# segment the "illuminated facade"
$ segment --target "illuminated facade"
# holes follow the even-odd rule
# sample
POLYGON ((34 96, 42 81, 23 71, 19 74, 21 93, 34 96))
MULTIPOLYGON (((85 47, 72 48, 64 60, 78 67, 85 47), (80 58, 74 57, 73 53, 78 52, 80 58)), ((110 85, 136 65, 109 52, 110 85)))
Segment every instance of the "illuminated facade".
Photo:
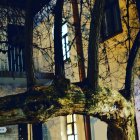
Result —
MULTIPOLYGON (((99 76, 100 85, 108 86, 111 88, 118 90, 122 89, 124 86, 126 62, 135 37, 138 31, 138 20, 135 5, 133 4, 129 4, 129 20, 128 17, 127 5, 126 1, 120 0, 106 0, 104 15, 101 30, 101 44, 99 50, 99 76)), ((15 94, 21 92, 25 92, 27 88, 26 83, 25 64, 26 66, 25 55, 26 55, 25 48, 25 15, 25 7, 19 4, 19 8, 14 8, 18 5, 13 5, 6 7, 8 3, 0 2, 0 23, 2 23, 0 30, 0 80, 1 96, 15 94)), ((35 3, 34 8, 38 10, 33 12, 34 16, 33 31, 33 54, 35 78, 38 85, 47 85, 51 84, 54 74, 54 41, 53 34, 54 20, 53 9, 56 1, 52 0, 50 5, 48 5, 42 0, 42 7, 38 7, 35 3)), ((65 117, 60 117, 54 118, 45 123, 32 125, 30 124, 25 125, 21 124, 13 126, 6 126, 7 130, 5 134, 0 135, 0 139, 5 140, 20 140, 24 139, 31 140, 77 140, 87 140, 85 129, 85 116, 72 114, 65 117)), ((63 55, 65 67, 65 76, 71 80, 71 82, 79 82, 78 63, 79 57, 76 51, 76 45, 74 31, 72 11, 72 7, 70 1, 65 1, 63 12, 62 37, 63 55)), ((90 11, 91 5, 85 2, 82 6, 78 3, 81 16, 81 21, 82 39, 85 62, 85 67, 87 67, 87 53, 90 22, 90 11)), ((91 139, 94 140, 107 140, 107 124, 91 117, 90 119, 91 139)))

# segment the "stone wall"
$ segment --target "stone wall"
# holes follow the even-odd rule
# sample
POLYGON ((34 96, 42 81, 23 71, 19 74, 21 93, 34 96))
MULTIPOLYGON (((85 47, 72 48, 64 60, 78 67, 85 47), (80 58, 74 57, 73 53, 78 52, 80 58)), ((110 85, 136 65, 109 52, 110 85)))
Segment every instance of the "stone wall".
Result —
POLYGON ((66 134, 66 128, 64 128, 66 123, 65 122, 65 117, 64 117, 60 116, 62 117, 57 117, 52 119, 48 121, 42 125, 43 131, 43 140, 65 140, 67 139, 66 134))
POLYGON ((12 125, 10 126, 6 126, 7 131, 4 133, 0 133, 0 140, 18 140, 18 125, 12 125))
POLYGON ((99 120, 99 119, 92 117, 90 117, 90 120, 91 124, 90 122, 91 128, 91 132, 92 140, 107 140, 107 124, 104 122, 99 120))

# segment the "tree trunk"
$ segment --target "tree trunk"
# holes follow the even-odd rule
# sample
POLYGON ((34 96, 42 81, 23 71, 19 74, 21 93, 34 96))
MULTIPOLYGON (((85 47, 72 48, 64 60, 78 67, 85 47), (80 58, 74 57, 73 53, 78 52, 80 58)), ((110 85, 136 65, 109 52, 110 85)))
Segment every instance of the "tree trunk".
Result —
MULTIPOLYGON (((108 125, 107 134, 108 140, 128 140, 128 138, 124 130, 123 129, 118 127, 114 125, 108 125)), ((132 139, 131 138, 131 140, 132 140, 132 139)))
POLYGON ((101 23, 103 15, 104 6, 105 2, 105 0, 96 0, 94 6, 92 10, 91 16, 90 29, 89 39, 88 52, 88 68, 87 75, 88 83, 90 87, 91 88, 95 91, 97 90, 98 86, 98 79, 99 71, 98 64, 99 66, 98 61, 98 51, 100 40, 100 35, 101 23))
POLYGON ((80 81, 82 82, 85 78, 85 71, 84 60, 83 49, 82 40, 81 27, 79 13, 78 9, 78 5, 77 0, 71 0, 73 13, 74 24, 75 30, 76 46, 77 49, 78 61, 79 77, 80 81))
POLYGON ((55 8, 54 24, 54 52, 55 68, 55 73, 56 77, 63 77, 65 76, 64 67, 63 55, 62 40, 62 16, 63 6, 64 0, 57 0, 55 8))
POLYGON ((136 133, 134 119, 134 114, 132 118, 131 119, 133 120, 129 120, 128 118, 127 122, 122 125, 113 124, 111 121, 108 123, 108 127, 107 134, 108 140, 138 140, 134 138, 137 138, 135 137, 136 133))
POLYGON ((139 20, 140 22, 140 1, 138 0, 136 0, 136 5, 138 13, 139 20))
MULTIPOLYGON (((74 24, 75 30, 76 46, 77 53, 78 57, 78 62, 79 76, 80 82, 83 82, 85 79, 85 70, 84 59, 83 48, 82 41, 81 26, 79 12, 78 8, 78 4, 77 0, 71 0, 73 13, 74 24)), ((90 123, 90 116, 86 115, 84 116, 84 120, 85 132, 86 140, 91 140, 91 136, 90 123)))
MULTIPOLYGON (((25 47, 24 52, 25 68, 27 80, 27 91, 29 92, 34 89, 33 88, 35 85, 34 67, 33 56, 33 41, 32 43, 33 39, 33 21, 32 4, 33 1, 32 0, 28 0, 26 3, 25 24, 25 47)), ((27 135, 28 129, 27 124, 23 124, 23 122, 19 122, 22 123, 18 125, 19 132, 20 134, 21 130, 25 130, 19 135, 19 139, 23 138, 22 137, 26 139, 27 140, 28 140, 28 136, 27 135)))
MULTIPOLYGON (((131 121, 134 114, 133 109, 131 102, 128 102, 116 91, 105 88, 100 88, 100 91, 98 91, 99 95, 94 95, 89 99, 87 99, 85 94, 90 94, 91 90, 86 90, 82 91, 82 89, 74 85, 70 85, 67 89, 65 87, 63 91, 64 93, 65 94, 60 93, 62 92, 61 88, 60 90, 54 85, 52 85, 48 87, 36 87, 33 92, 32 90, 30 93, 23 93, 16 95, 8 96, 0 98, 0 125, 4 125, 21 123, 21 122, 25 123, 30 122, 37 122, 41 121, 43 122, 47 120, 52 117, 74 113, 79 114, 84 114, 93 116, 97 117, 106 122, 109 124, 110 123, 121 127, 123 126, 127 126, 127 122, 131 121), (88 106, 86 105, 87 103, 88 101, 88 106)), ((59 87, 63 87, 63 83, 59 82, 57 86, 59 85, 59 87)), ((65 83, 67 82, 66 80, 65 83)))
POLYGON ((33 47, 32 43, 33 37, 33 16, 32 9, 31 4, 32 6, 32 0, 28 0, 26 5, 26 9, 25 24, 25 50, 24 54, 26 54, 25 57, 25 67, 27 79, 27 86, 28 90, 32 89, 32 88, 35 84, 34 70, 33 55, 33 47))
POLYGON ((132 82, 132 71, 134 63, 138 50, 140 47, 140 31, 139 31, 136 37, 131 50, 129 56, 126 69, 125 85, 125 93, 123 95, 126 99, 130 100, 132 95, 131 96, 132 92, 132 88, 131 90, 132 86, 131 88, 132 82))

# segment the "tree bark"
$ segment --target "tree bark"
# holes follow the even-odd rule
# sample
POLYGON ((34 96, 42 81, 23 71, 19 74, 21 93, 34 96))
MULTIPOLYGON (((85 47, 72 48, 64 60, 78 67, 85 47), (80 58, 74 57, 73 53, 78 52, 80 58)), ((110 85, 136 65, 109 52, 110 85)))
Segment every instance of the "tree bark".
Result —
POLYGON ((104 6, 105 2, 105 0, 96 0, 94 6, 92 10, 91 16, 90 29, 89 39, 88 52, 88 68, 87 75, 88 83, 90 87, 91 88, 95 91, 97 90, 98 86, 98 79, 99 71, 98 64, 99 66, 98 61, 98 51, 100 40, 100 35, 101 23, 103 15, 104 6))
MULTIPOLYGON (((5 125, 21 123, 25 123, 44 122, 48 120, 48 119, 56 116, 72 114, 73 113, 78 114, 89 115, 97 117, 106 122, 124 130, 129 133, 125 136, 127 136, 127 140, 129 140, 128 136, 129 137, 133 140, 132 137, 132 132, 130 131, 126 131, 128 127, 131 128, 133 123, 131 122, 134 115, 133 108, 131 102, 128 102, 116 91, 111 90, 107 88, 100 88, 97 95, 93 95, 89 100, 85 98, 86 94, 92 94, 89 92, 94 92, 90 90, 83 90, 80 88, 74 85, 70 85, 69 87, 63 89, 63 95, 61 89, 59 90, 57 84, 57 86, 54 84, 48 87, 36 87, 34 90, 29 93, 23 93, 16 95, 8 96, 0 98, 0 124, 1 126, 5 125)), ((59 87, 63 87, 63 83, 60 82, 59 87)), ((65 83, 67 82, 66 80, 65 83)))
POLYGON ((114 125, 108 125, 108 129, 107 134, 108 140, 113 140, 111 139, 116 140, 128 140, 128 138, 125 133, 125 131, 122 131, 124 130, 114 125))
POLYGON ((64 0, 57 0, 55 8, 54 24, 54 52, 55 68, 55 73, 56 77, 63 77, 65 76, 64 67, 63 55, 62 40, 62 16, 63 6, 64 0))
MULTIPOLYGON (((81 25, 80 17, 79 15, 78 4, 77 0, 71 0, 73 13, 74 24, 75 30, 76 46, 77 53, 78 57, 78 64, 79 76, 80 82, 83 82, 84 81, 86 77, 85 76, 85 71, 84 58, 83 49, 82 40, 81 25)), ((86 115, 84 116, 84 120, 85 132, 86 140, 91 140, 91 136, 90 123, 90 116, 86 115)))
POLYGON ((33 47, 32 43, 33 37, 33 16, 32 9, 31 4, 32 6, 32 0, 28 0, 26 6, 25 24, 25 49, 24 53, 25 57, 25 67, 27 79, 27 86, 28 90, 32 89, 32 88, 35 84, 34 70, 33 55, 33 47))
POLYGON ((77 49, 75 50, 77 50, 78 60, 79 78, 81 82, 85 79, 85 71, 84 60, 83 49, 82 40, 81 27, 79 13, 78 9, 78 5, 77 0, 71 0, 73 13, 74 24, 75 30, 76 46, 77 49))
POLYGON ((140 31, 139 31, 136 37, 131 50, 129 56, 126 69, 125 85, 125 93, 123 95, 126 99, 130 100, 132 95, 131 96, 132 92, 131 86, 132 84, 132 71, 134 63, 138 50, 140 47, 140 31))
POLYGON ((140 22, 140 1, 138 0, 136 0, 136 5, 138 13, 139 20, 140 22))

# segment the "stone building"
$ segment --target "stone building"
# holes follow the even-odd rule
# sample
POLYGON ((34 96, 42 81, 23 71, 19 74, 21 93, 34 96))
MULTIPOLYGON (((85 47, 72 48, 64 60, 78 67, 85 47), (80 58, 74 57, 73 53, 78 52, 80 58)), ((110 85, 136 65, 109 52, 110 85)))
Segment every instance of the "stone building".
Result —
MULTIPOLYGON (((0 96, 11 95, 27 91, 26 70, 26 64, 29 59, 25 59, 27 48, 29 46, 26 42, 30 42, 28 34, 33 34, 32 42, 33 54, 33 62, 36 84, 45 86, 49 85, 53 82, 54 74, 54 31, 53 33, 54 25, 54 14, 53 12, 56 2, 55 0, 37 0, 34 2, 30 1, 29 4, 27 1, 19 0, 11 1, 13 0, 1 0, 0 3, 0 89, 1 87, 0 96), (28 11, 27 7, 31 4, 30 9, 32 20, 27 22, 26 13, 28 11), (29 28, 32 31, 28 31, 29 28)), ((100 78, 99 81, 100 85, 108 86, 113 89, 120 90, 124 88, 125 70, 127 63, 128 56, 139 27, 136 8, 134 3, 128 3, 124 0, 106 0, 101 31, 101 44, 99 50, 99 74, 100 78)), ((45 123, 31 124, 19 124, 11 126, 5 126, 0 128, 0 140, 66 140, 90 140, 89 135, 91 135, 91 140, 107 140, 107 124, 95 118, 91 117, 86 118, 85 116, 81 115, 72 114, 67 116, 62 116, 49 120, 45 123)), ((62 36, 63 56, 64 54, 65 76, 73 83, 80 81, 79 75, 78 66, 79 57, 76 50, 76 45, 73 22, 74 22, 71 2, 66 0, 64 3, 63 13, 62 36)), ((84 54, 84 58, 85 67, 87 67, 88 52, 88 39, 90 30, 91 10, 93 1, 88 1, 78 2, 79 11, 81 23, 82 39, 84 54)))

